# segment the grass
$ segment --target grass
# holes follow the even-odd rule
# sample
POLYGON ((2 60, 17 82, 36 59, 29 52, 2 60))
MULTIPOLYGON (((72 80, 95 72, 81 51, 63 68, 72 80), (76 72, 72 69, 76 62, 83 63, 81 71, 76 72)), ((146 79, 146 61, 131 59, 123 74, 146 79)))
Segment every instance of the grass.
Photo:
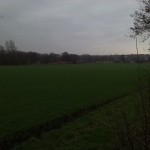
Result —
POLYGON ((87 107, 93 104, 97 103, 101 103, 110 98, 112 98, 132 91, 134 85, 132 79, 136 77, 137 72, 137 68, 135 64, 84 64, 80 65, 58 65, 36 66, 0 66, 0 130, 0 139, 9 136, 18 131, 25 130, 34 126, 42 124, 46 122, 65 115, 76 111, 83 107, 87 107))
MULTIPOLYGON (((128 122, 131 123, 138 120, 136 119, 138 118, 137 114, 135 106, 136 106, 136 99, 132 96, 128 96, 127 98, 121 99, 103 107, 93 112, 66 125, 61 129, 45 133, 40 139, 36 138, 32 138, 26 142, 14 148, 13 150, 50 150, 48 149, 55 150, 114 150, 116 149, 116 145, 118 144, 115 139, 116 138, 113 133, 114 132, 112 126, 116 126, 116 120, 122 120, 122 111, 125 111, 128 117, 128 122)), ((118 127, 117 130, 119 130, 118 127)))

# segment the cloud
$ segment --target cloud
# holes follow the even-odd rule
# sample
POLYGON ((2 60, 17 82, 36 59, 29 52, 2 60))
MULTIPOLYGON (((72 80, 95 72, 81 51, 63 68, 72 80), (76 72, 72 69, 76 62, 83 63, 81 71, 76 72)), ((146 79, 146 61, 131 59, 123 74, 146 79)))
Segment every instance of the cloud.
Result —
MULTIPOLYGON (((48 52, 48 53, 52 51, 58 53, 65 51, 72 53, 89 53, 94 54, 98 53, 100 54, 107 53, 108 44, 109 42, 109 49, 124 47, 132 52, 132 42, 126 39, 124 35, 128 33, 129 28, 132 24, 132 20, 129 15, 137 8, 137 3, 133 0, 70 0, 28 0, 6 0, 4 1, 0 0, 0 15, 4 15, 4 19, 0 21, 0 33, 1 31, 0 40, 1 43, 6 40, 13 39, 22 50, 29 50, 41 52, 48 52), (124 46, 128 44, 128 47, 124 46)), ((108 53, 112 52, 110 49, 108 53)), ((121 49, 117 51, 120 53, 121 49)))

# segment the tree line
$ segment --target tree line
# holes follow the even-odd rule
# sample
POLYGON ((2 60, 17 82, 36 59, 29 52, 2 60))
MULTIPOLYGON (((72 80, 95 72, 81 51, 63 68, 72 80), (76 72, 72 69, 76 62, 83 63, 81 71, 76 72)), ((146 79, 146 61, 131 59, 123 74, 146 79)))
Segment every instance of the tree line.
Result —
POLYGON ((78 55, 74 54, 70 54, 66 52, 65 52, 61 54, 62 55, 53 53, 47 54, 42 54, 35 52, 31 52, 33 51, 26 52, 18 50, 18 49, 15 44, 14 41, 10 40, 11 41, 6 41, 5 46, 0 45, 0 65, 18 65, 35 64, 47 64, 63 62, 66 63, 70 63, 74 64, 77 63, 78 59, 78 55))
MULTIPOLYGON (((16 46, 14 41, 10 40, 11 41, 6 41, 5 46, 0 45, 0 65, 21 65, 40 64, 52 64, 56 63, 65 64, 69 64, 88 63, 109 63, 113 62, 117 63, 121 62, 123 63, 136 62, 136 55, 132 54, 134 55, 93 55, 83 54, 85 55, 69 54, 68 52, 64 52, 61 54, 50 53, 48 54, 43 54, 35 52, 30 51, 28 52, 20 51, 16 46)), ((150 56, 148 55, 140 55, 140 62, 150 62, 150 56)))

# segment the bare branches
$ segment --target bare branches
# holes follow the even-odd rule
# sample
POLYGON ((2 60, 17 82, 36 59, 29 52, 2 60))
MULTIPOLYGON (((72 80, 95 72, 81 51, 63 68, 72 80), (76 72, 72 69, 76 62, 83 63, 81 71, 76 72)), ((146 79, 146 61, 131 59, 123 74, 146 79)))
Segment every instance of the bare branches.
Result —
POLYGON ((133 18, 133 27, 130 27, 131 33, 130 37, 136 38, 134 37, 139 36, 143 37, 143 41, 147 40, 150 36, 150 0, 139 0, 139 4, 140 6, 139 10, 134 12, 135 13, 130 16, 133 18))

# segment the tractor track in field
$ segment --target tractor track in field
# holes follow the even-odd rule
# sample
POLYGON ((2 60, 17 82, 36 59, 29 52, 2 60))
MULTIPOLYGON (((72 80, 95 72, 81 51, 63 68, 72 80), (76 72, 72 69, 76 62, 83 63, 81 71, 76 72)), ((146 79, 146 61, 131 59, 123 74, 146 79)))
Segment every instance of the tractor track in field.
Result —
POLYGON ((58 129, 60 129, 65 125, 68 123, 73 121, 78 118, 82 117, 87 114, 97 110, 98 109, 115 101, 126 97, 132 94, 130 93, 126 93, 128 94, 124 94, 120 96, 119 96, 109 99, 102 103, 97 104, 84 108, 79 109, 78 111, 73 113, 64 115, 63 117, 57 118, 55 119, 40 125, 34 126, 25 130, 21 131, 19 131, 15 133, 10 136, 7 136, 1 139, 0 140, 0 150, 10 150, 19 144, 28 140, 29 138, 34 137, 39 138, 41 137, 43 133, 58 129))

